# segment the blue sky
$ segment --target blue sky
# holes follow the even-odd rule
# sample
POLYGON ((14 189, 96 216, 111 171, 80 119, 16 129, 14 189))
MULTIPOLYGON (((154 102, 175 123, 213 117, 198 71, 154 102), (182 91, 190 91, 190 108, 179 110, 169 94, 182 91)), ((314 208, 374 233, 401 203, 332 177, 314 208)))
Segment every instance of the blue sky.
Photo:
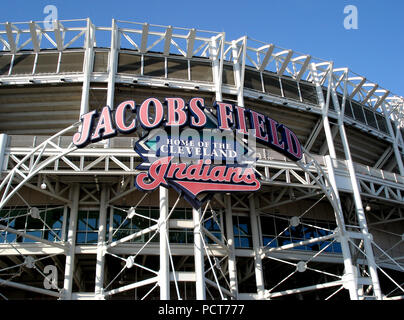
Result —
POLYGON ((109 1, 99 0, 57 0, 53 1, 43 0, 3 0, 0 15, 0 22, 43 21, 46 16, 43 12, 45 6, 49 4, 57 6, 59 19, 74 19, 90 17, 96 25, 110 26, 112 18, 131 21, 226 32, 226 39, 236 39, 245 35, 264 42, 273 43, 284 48, 291 49, 323 59, 334 61, 336 67, 346 67, 396 94, 404 95, 403 79, 404 69, 404 20, 402 14, 404 10, 404 1, 392 0, 253 0, 246 1, 210 0, 193 1, 189 0, 174 0, 170 1, 154 0, 113 0, 109 1), (344 8, 348 5, 355 5, 358 10, 358 30, 348 30, 344 29, 344 8))

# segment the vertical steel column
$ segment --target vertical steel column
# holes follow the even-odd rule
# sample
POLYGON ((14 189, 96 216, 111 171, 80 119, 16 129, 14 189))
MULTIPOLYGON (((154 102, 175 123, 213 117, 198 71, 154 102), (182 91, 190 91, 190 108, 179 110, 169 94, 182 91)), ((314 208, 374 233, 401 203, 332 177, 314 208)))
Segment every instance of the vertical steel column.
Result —
POLYGON ((201 209, 193 209, 194 234, 194 261, 195 265, 196 285, 196 300, 206 300, 205 279, 204 272, 205 274, 204 265, 204 254, 202 236, 203 236, 201 232, 202 230, 200 221, 201 217, 201 209))
POLYGON ((9 135, 2 133, 4 134, 0 134, 0 174, 2 173, 3 169, 4 162, 5 156, 5 150, 7 146, 8 136, 9 135))
POLYGON ((69 223, 67 240, 68 248, 66 256, 64 285, 62 299, 67 300, 71 300, 72 296, 72 289, 74 277, 75 251, 77 223, 79 202, 80 190, 79 184, 74 184, 71 189, 71 195, 72 201, 70 211, 69 223))
MULTIPOLYGON (((358 300, 357 286, 356 283, 354 267, 352 263, 352 257, 348 242, 346 228, 339 194, 335 177, 333 160, 336 159, 336 154, 333 139, 333 135, 330 126, 328 116, 328 110, 330 99, 330 87, 328 88, 326 100, 325 102, 321 85, 318 76, 315 64, 313 63, 309 65, 313 80, 316 87, 316 90, 322 112, 323 125, 330 157, 325 157, 326 162, 327 162, 328 176, 336 198, 334 200, 338 206, 338 210, 335 210, 336 220, 339 229, 339 233, 345 268, 345 277, 351 300, 358 300)), ((329 87, 331 82, 332 67, 330 64, 329 77, 329 87)))
POLYGON ((231 195, 227 193, 224 197, 225 205, 225 216, 227 235, 227 240, 229 249, 228 260, 229 275, 230 291, 237 300, 238 294, 238 290, 237 271, 236 264, 235 247, 234 243, 233 224, 233 220, 231 204, 231 195))
POLYGON ((89 110, 89 94, 91 79, 91 75, 93 70, 94 54, 94 48, 93 50, 94 42, 94 31, 95 33, 94 27, 89 18, 87 18, 87 25, 85 45, 85 52, 83 72, 83 83, 81 101, 80 112, 80 116, 88 112, 89 110))
POLYGON ((104 299, 103 292, 104 283, 105 259, 106 232, 107 222, 108 200, 108 187, 105 185, 103 185, 101 190, 99 220, 98 240, 97 245, 96 267, 95 282, 95 297, 101 300, 104 299))
POLYGON ((222 81, 223 59, 224 36, 223 33, 221 38, 217 36, 211 38, 210 45, 210 56, 212 60, 212 68, 213 80, 215 87, 215 97, 216 101, 222 101, 222 81), (221 44, 218 45, 219 39, 221 39, 221 44))
POLYGON ((330 82, 332 96, 335 108, 338 115, 338 123, 339 131, 343 147, 351 183, 356 211, 357 216, 360 228, 363 238, 364 247, 370 275, 372 281, 374 296, 381 301, 382 297, 381 290, 377 273, 377 268, 371 244, 371 234, 369 234, 366 219, 360 194, 359 184, 357 180, 351 155, 348 141, 344 126, 344 115, 343 111, 345 107, 345 103, 347 94, 347 82, 348 72, 346 72, 344 82, 344 92, 342 104, 340 108, 335 86, 330 82))
POLYGON ((159 221, 160 243, 160 268, 159 275, 160 297, 161 300, 170 300, 170 274, 169 263, 168 238, 168 222, 165 221, 168 216, 169 212, 169 205, 168 190, 163 186, 159 187, 160 199, 160 214, 159 221))
POLYGON ((393 148, 396 160, 399 170, 400 175, 404 176, 404 168, 402 159, 401 154, 398 147, 397 134, 394 133, 394 130, 391 123, 391 115, 386 108, 384 104, 382 104, 382 108, 386 121, 388 129, 390 135, 393 140, 393 148))
POLYGON ((252 237, 254 256, 255 274, 258 298, 263 300, 265 291, 263 270, 261 254, 260 253, 260 234, 258 226, 258 216, 256 212, 256 206, 254 194, 249 197, 250 219, 251 223, 252 237))
POLYGON ((237 100, 238 106, 244 107, 244 100, 243 93, 244 81, 245 59, 246 52, 247 38, 243 37, 242 51, 241 62, 240 59, 240 54, 239 50, 238 41, 232 41, 233 68, 234 69, 235 83, 237 91, 237 100))
POLYGON ((117 69, 118 60, 119 40, 120 42, 118 28, 115 19, 112 19, 111 38, 111 45, 109 57, 108 68, 108 78, 107 99, 106 103, 112 110, 114 107, 114 101, 115 81, 115 77, 117 69))

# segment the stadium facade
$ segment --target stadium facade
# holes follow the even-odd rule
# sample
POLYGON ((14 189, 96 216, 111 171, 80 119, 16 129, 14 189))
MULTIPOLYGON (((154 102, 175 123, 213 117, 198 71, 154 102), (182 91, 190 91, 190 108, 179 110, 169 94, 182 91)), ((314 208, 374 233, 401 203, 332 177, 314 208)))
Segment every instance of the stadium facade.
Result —
MULTIPOLYGON (((0 24, 0 153, 0 299, 221 299, 378 300, 403 298, 404 230, 403 102, 402 98, 346 68, 337 68, 330 62, 243 36, 235 40, 227 39, 224 33, 113 20, 111 26, 100 27, 86 19, 57 21, 48 29, 38 22, 0 24), (187 114, 196 126, 202 115, 196 105, 203 103, 211 122, 219 118, 217 102, 234 111, 248 113, 253 121, 242 126, 227 114, 222 115, 226 125, 235 131, 255 127, 254 174, 259 181, 260 188, 252 192, 248 183, 237 183, 225 190, 223 186, 195 206, 180 188, 164 187, 162 183, 149 190, 139 190, 138 177, 144 177, 144 187, 148 184, 142 159, 134 147, 157 122, 159 103, 169 105, 175 108, 184 100, 189 110, 195 101, 195 111, 187 114), (85 114, 97 123, 92 138, 79 146, 74 136, 85 131, 85 114), (143 116, 143 128, 133 116, 142 116, 138 106, 152 97, 155 101, 143 116), (269 119, 273 119, 272 146, 262 142, 269 136, 269 119), (109 125, 114 116, 119 133, 109 125), (288 156, 280 146, 291 146, 288 156), (282 127, 284 134, 277 135, 282 127)), ((225 124, 220 121, 212 126, 218 135, 225 124)), ((160 115, 168 124, 170 115, 160 115)), ((182 114, 173 112, 175 121, 182 114)), ((249 139, 236 140, 243 145, 249 139)))

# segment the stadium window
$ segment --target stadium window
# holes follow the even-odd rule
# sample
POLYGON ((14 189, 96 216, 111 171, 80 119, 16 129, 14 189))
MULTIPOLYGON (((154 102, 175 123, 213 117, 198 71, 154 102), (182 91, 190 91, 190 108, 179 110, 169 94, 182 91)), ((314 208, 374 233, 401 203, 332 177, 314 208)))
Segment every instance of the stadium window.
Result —
MULTIPOLYGON (((330 92, 329 109, 335 111, 335 107, 333 101, 331 93, 330 92)), ((326 103, 327 99, 328 89, 323 89, 324 103, 326 103)), ((303 93, 302 94, 303 96, 303 93)))
POLYGON ((192 210, 191 208, 175 208, 173 212, 170 217, 170 219, 184 219, 188 220, 189 219, 193 219, 193 215, 192 210))
POLYGON ((62 52, 61 61, 59 70, 59 74, 60 73, 83 72, 84 52, 62 52))
POLYGON ((170 243, 183 244, 193 244, 194 240, 193 230, 191 229, 183 228, 185 229, 177 229, 173 228, 169 230, 169 241, 170 243))
POLYGON ((179 79, 188 80, 188 61, 183 59, 175 59, 167 58, 167 78, 179 79))
MULTIPOLYGON (((349 117, 353 119, 353 113, 351 107, 351 101, 348 99, 346 99, 345 102, 345 106, 344 115, 349 117)), ((342 96, 338 95, 339 102, 342 107, 342 96)))
POLYGON ((96 51, 94 55, 94 59, 93 72, 107 72, 108 68, 108 52, 100 51, 96 51))
MULTIPOLYGON (((19 231, 24 231, 25 223, 25 219, 23 218, 19 219, 18 216, 27 214, 27 208, 24 209, 4 209, 0 211, 0 220, 1 218, 0 224, 5 226, 9 225, 8 226, 14 229, 19 229, 19 231), (16 222, 18 218, 18 223, 16 222)), ((0 234, 0 243, 10 243, 20 241, 22 240, 19 236, 17 241, 17 235, 14 234, 7 231, 2 231, 0 234)))
MULTIPOLYGON (((204 228, 209 231, 212 235, 214 235, 217 239, 222 240, 222 235, 220 225, 221 217, 220 219, 220 214, 216 214, 216 215, 214 218, 213 216, 204 222, 204 228)), ((214 242, 214 241, 208 237, 206 235, 205 237, 205 242, 209 244, 215 243, 214 242)))
POLYGON ((223 64, 223 68, 222 79, 223 84, 231 85, 235 85, 234 74, 233 70, 233 66, 228 64, 223 64))
POLYGON ((287 79, 281 78, 282 87, 284 96, 286 98, 294 99, 295 100, 300 101, 300 97, 298 88, 297 83, 296 81, 287 79))
POLYGON ((363 109, 365 114, 367 124, 372 127, 376 129, 378 129, 378 128, 374 112, 366 108, 363 109))
MULTIPOLYGON (((6 226, 8 222, 9 227, 13 228, 21 232, 44 239, 51 241, 60 241, 62 233, 63 217, 63 207, 44 207, 38 207, 40 218, 32 218, 29 213, 29 208, 5 209, 0 212, 0 218, 7 218, 1 223, 6 226)), ((0 242, 10 243, 11 242, 36 242, 35 240, 29 239, 22 236, 17 236, 6 231, 0 233, 0 242)))
POLYGON ((375 114, 378 125, 379 130, 385 133, 389 133, 388 130, 386 120, 384 116, 381 114, 377 113, 375 114))
POLYGON ((0 75, 8 75, 10 67, 11 61, 11 55, 0 55, 0 75))
MULTIPOLYGON (((127 216, 128 215, 127 210, 130 208, 114 208, 112 218, 112 234, 109 235, 107 239, 112 238, 112 241, 116 241, 141 230, 149 227, 155 224, 156 222, 150 219, 158 220, 159 216, 159 210, 154 208, 148 207, 140 207, 136 209, 136 213, 142 216, 135 215, 132 219, 128 219, 127 216)), ((154 232, 150 232, 129 241, 135 243, 143 243, 149 240, 151 236, 153 236, 154 232)), ((152 238, 151 242, 158 242, 160 238, 156 235, 152 238)))
POLYGON ((282 96, 282 93, 280 84, 280 80, 278 76, 273 76, 266 73, 263 73, 264 88, 266 93, 273 94, 273 95, 282 96))
POLYGON ((159 57, 149 56, 145 55, 143 58, 143 63, 144 67, 143 71, 143 75, 147 76, 160 77, 165 77, 165 58, 163 57, 159 57))
POLYGON ((19 55, 15 55, 12 70, 12 74, 32 74, 35 60, 35 55, 33 54, 23 54, 19 55))
POLYGON ((78 219, 76 237, 76 241, 78 244, 89 243, 97 243, 98 237, 99 212, 100 211, 86 210, 79 210, 78 215, 78 219))
MULTIPOLYGON (((182 244, 192 244, 194 241, 193 235, 193 231, 192 229, 184 228, 178 229, 180 228, 170 228, 169 233, 169 241, 173 243, 182 244)), ((170 217, 170 219, 191 220, 193 216, 192 209, 190 208, 176 208, 173 212, 170 217)))
POLYGON ((301 82, 299 83, 300 89, 300 90, 303 102, 307 103, 318 104, 316 88, 312 85, 301 82))
POLYGON ((131 54, 119 53, 118 62, 118 67, 117 72, 119 73, 130 74, 141 75, 141 56, 133 54, 131 54))
MULTIPOLYGON (((332 222, 309 219, 302 219, 300 224, 294 227, 289 225, 289 218, 278 216, 267 216, 261 215, 261 225, 263 245, 269 247, 276 247, 288 244, 307 240, 331 234, 336 227, 336 224, 332 222)), ((342 253, 340 243, 330 240, 326 241, 321 241, 306 245, 294 247, 293 250, 318 251, 324 248, 324 252, 337 253, 342 253)))
POLYGON ((233 216, 233 230, 235 247, 238 248, 251 248, 252 246, 252 236, 251 232, 250 219, 249 217, 239 216, 233 216))
POLYGON ((245 69, 244 80, 244 87, 262 92, 262 85, 260 73, 256 71, 245 69))
POLYGON ((190 62, 191 74, 191 80, 194 81, 200 81, 213 82, 213 79, 211 62, 195 61, 191 60, 190 62))
POLYGON ((363 107, 359 104, 353 101, 351 101, 352 109, 355 119, 356 120, 358 121, 366 124, 365 117, 363 110, 363 107))
POLYGON ((48 73, 56 73, 59 57, 59 53, 42 53, 38 54, 37 64, 35 69, 35 73, 37 74, 48 73))
POLYGON ((275 227, 275 222, 273 217, 269 216, 264 216, 264 215, 260 217, 261 223, 262 237, 262 241, 264 246, 272 247, 276 247, 277 243, 275 239, 276 234, 275 227))

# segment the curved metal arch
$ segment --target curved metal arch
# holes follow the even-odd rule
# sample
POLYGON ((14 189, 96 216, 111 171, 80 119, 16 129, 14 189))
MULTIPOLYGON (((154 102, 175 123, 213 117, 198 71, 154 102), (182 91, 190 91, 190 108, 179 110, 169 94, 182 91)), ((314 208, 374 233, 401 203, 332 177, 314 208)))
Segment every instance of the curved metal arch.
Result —
POLYGON ((46 140, 36 147, 15 165, 13 169, 9 172, 0 185, 0 195, 2 192, 2 197, 0 201, 0 210, 4 207, 9 200, 13 197, 24 184, 34 177, 40 170, 59 159, 64 157, 78 148, 72 143, 65 149, 60 148, 54 140, 56 140, 65 133, 79 126, 81 122, 77 122, 72 125, 62 130, 46 140), (44 152, 49 146, 58 151, 58 153, 44 160, 40 161, 44 152), (28 173, 29 174, 25 174, 21 171, 29 169, 25 162, 35 160, 28 173), (16 186, 12 186, 15 179, 18 175, 22 180, 18 182, 16 186))

